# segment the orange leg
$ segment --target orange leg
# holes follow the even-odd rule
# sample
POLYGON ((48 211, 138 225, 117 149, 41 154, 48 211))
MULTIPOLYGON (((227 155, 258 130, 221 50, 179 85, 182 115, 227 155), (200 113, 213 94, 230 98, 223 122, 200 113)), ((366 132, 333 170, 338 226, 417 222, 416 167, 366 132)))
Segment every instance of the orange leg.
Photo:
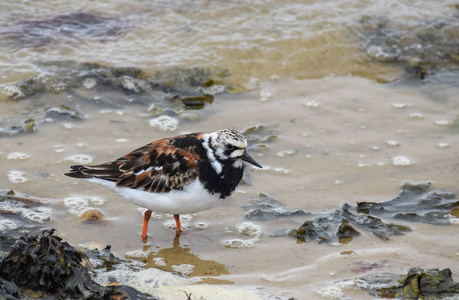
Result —
POLYGON ((174 214, 174 217, 176 224, 178 232, 184 232, 184 231, 181 224, 180 219, 178 214, 174 214))
POLYGON ((152 212, 151 210, 146 210, 144 214, 144 219, 143 228, 141 236, 142 240, 143 243, 147 243, 147 237, 148 223, 151 216, 152 212))

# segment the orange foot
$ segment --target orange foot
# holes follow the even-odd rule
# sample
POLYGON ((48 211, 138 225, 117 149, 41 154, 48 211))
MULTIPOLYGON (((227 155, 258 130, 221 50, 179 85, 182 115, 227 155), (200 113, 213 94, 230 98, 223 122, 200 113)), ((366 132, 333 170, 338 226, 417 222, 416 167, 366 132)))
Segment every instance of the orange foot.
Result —
POLYGON ((184 232, 184 231, 181 224, 180 219, 178 214, 174 214, 174 218, 176 223, 177 229, 179 233, 178 235, 180 235, 180 233, 184 232))
POLYGON ((143 243, 147 243, 147 239, 148 235, 147 236, 148 224, 149 220, 151 216, 152 212, 151 210, 146 210, 144 214, 144 220, 142 232, 141 236, 142 240, 143 243))

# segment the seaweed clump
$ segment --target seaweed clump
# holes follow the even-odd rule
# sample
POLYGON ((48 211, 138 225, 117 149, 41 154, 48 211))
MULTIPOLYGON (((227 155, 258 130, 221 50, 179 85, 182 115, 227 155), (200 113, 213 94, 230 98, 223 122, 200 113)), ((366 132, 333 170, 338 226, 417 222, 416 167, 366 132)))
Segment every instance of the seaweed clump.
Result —
POLYGON ((77 251, 66 242, 62 242, 61 238, 53 235, 55 230, 48 231, 43 231, 42 235, 39 239, 38 236, 30 237, 26 236, 20 238, 8 255, 4 258, 0 265, 0 276, 5 279, 12 282, 18 286, 34 290, 32 291, 43 293, 48 296, 55 296, 63 298, 77 298, 90 299, 92 295, 98 295, 103 296, 109 292, 114 293, 116 288, 110 287, 102 287, 93 281, 87 269, 81 264, 86 255, 77 251))
POLYGON ((74 299, 103 299, 122 298, 126 294, 125 290, 132 292, 131 288, 116 285, 104 287, 93 281, 89 272, 89 268, 85 263, 88 257, 83 253, 78 251, 59 237, 54 235, 55 229, 42 231, 41 236, 22 236, 11 250, 0 263, 0 295, 8 299, 23 298, 21 294, 34 293, 39 293, 41 298, 74 299))
POLYGON ((381 276, 377 274, 373 274, 355 279, 356 284, 360 289, 367 290, 370 294, 384 298, 421 299, 429 300, 438 299, 444 299, 448 297, 456 297, 459 293, 459 283, 454 281, 452 277, 452 273, 450 269, 438 270, 440 269, 423 269, 418 267, 416 268, 411 268, 407 275, 402 275, 394 280, 388 280, 387 275, 381 276))

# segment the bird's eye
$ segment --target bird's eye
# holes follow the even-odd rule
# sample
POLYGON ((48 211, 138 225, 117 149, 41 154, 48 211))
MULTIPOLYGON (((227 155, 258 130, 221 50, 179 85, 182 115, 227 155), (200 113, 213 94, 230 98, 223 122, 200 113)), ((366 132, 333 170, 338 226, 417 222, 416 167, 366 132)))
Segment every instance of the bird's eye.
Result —
POLYGON ((234 146, 230 144, 229 143, 226 147, 227 150, 233 150, 234 148, 234 146))

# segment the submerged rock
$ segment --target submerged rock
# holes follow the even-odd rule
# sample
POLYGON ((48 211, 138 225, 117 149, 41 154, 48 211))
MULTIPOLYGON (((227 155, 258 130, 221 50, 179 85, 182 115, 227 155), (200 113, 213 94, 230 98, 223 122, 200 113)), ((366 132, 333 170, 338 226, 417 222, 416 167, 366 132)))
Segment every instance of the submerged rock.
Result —
POLYGON ((260 193, 259 195, 259 199, 249 201, 253 204, 247 206, 243 206, 244 209, 248 211, 245 217, 248 219, 261 220, 265 220, 276 217, 294 216, 301 215, 306 215, 307 213, 306 211, 293 209, 284 205, 279 201, 264 194, 260 193))
POLYGON ((459 200, 455 199, 454 193, 447 191, 435 191, 429 192, 430 183, 413 184, 408 182, 404 182, 401 187, 402 191, 399 196, 392 200, 380 203, 370 202, 361 202, 357 203, 357 211, 361 213, 376 215, 382 217, 400 219, 437 225, 450 225, 451 211, 455 208, 459 207, 459 200))
POLYGON ((333 243, 339 242, 344 244, 348 243, 355 237, 362 234, 351 225, 352 224, 357 227, 370 232, 377 237, 384 240, 388 240, 392 235, 402 235, 412 230, 409 227, 401 225, 384 223, 381 219, 371 216, 356 215, 350 212, 348 205, 344 205, 341 209, 329 214, 328 216, 320 216, 304 222, 298 229, 290 231, 288 235, 292 237, 296 237, 299 241, 306 242, 316 241, 320 243, 324 242, 333 243))
MULTIPOLYGON (((388 240, 395 235, 404 235, 412 230, 409 226, 391 223, 387 223, 382 219, 401 219, 407 221, 421 222, 436 225, 451 225, 451 219, 456 217, 456 211, 459 207, 459 202, 451 191, 429 191, 431 183, 424 183, 414 184, 406 181, 401 187, 402 191, 400 195, 392 200, 380 203, 370 202, 359 202, 355 208, 345 203, 340 209, 330 213, 308 213, 314 218, 305 221, 298 229, 279 229, 269 236, 274 237, 289 236, 297 238, 298 242, 309 242, 314 241, 332 243, 348 243, 355 237, 360 235, 359 230, 364 230, 383 240, 388 240)), ((265 215, 272 217, 277 215, 271 211, 266 212, 261 210, 268 205, 263 203, 264 207, 255 207, 245 216, 248 218, 257 217, 261 220, 269 219, 265 215)), ((279 207, 282 203, 271 198, 268 209, 273 210, 273 203, 279 207)))
POLYGON ((267 144, 277 139, 277 132, 274 127, 270 126, 258 125, 245 129, 243 133, 247 140, 249 145, 249 149, 257 151, 264 150, 269 146, 267 144))
POLYGON ((386 298, 415 299, 444 299, 448 297, 456 297, 459 293, 459 283, 454 281, 452 277, 452 273, 450 269, 438 270, 440 269, 423 269, 418 267, 412 269, 405 275, 394 275, 388 276, 388 274, 371 274, 354 279, 358 288, 368 291, 371 295, 386 298))
POLYGON ((0 121, 0 137, 5 136, 12 136, 24 133, 29 133, 38 131, 38 129, 44 122, 49 123, 54 122, 58 119, 63 119, 68 118, 72 120, 80 120, 84 118, 84 115, 77 110, 65 105, 56 105, 43 110, 41 109, 31 114, 26 117, 17 117, 1 120, 0 121))
MULTIPOLYGON (((458 14, 456 13, 449 17, 437 20, 429 19, 422 19, 418 21, 408 22, 390 19, 386 16, 373 17, 365 16, 361 18, 359 27, 360 35, 361 48, 371 60, 377 61, 382 63, 395 64, 404 66, 407 73, 418 78, 423 79, 433 71, 442 69, 459 70, 459 62, 457 54, 457 50, 459 46, 459 38, 457 34, 459 27, 459 21, 458 14)), ((451 6, 451 9, 458 9, 451 6)))
POLYGON ((22 99, 43 93, 71 93, 73 98, 99 103, 112 107, 122 107, 132 103, 147 105, 151 114, 160 114, 171 112, 176 115, 188 109, 202 109, 208 104, 212 104, 215 95, 231 91, 231 85, 223 80, 230 75, 226 70, 215 70, 199 68, 176 68, 169 70, 156 72, 153 76, 148 76, 140 69, 135 67, 113 66, 106 66, 94 63, 81 63, 65 60, 50 60, 37 63, 38 67, 42 68, 44 72, 37 76, 29 78, 16 84, 14 88, 17 92, 7 94, 14 99, 22 99), (121 94, 121 97, 113 97, 113 92, 121 94), (108 97, 104 97, 106 93, 111 93, 108 97))
MULTIPOLYGON (((25 232, 32 233, 37 233, 42 227, 46 223, 50 220, 52 211, 45 200, 25 194, 18 193, 11 190, 0 190, 0 238, 4 241, 12 237, 18 237, 25 232)), ((10 247, 0 247, 3 251, 8 251, 10 247)))
POLYGON ((121 19, 113 16, 104 16, 98 13, 91 11, 72 11, 56 15, 48 18, 35 19, 31 18, 22 19, 6 24, 2 24, 0 32, 0 36, 21 47, 40 47, 52 44, 58 44, 79 43, 85 40, 104 40, 115 37, 116 38, 126 32, 127 27, 121 19))

